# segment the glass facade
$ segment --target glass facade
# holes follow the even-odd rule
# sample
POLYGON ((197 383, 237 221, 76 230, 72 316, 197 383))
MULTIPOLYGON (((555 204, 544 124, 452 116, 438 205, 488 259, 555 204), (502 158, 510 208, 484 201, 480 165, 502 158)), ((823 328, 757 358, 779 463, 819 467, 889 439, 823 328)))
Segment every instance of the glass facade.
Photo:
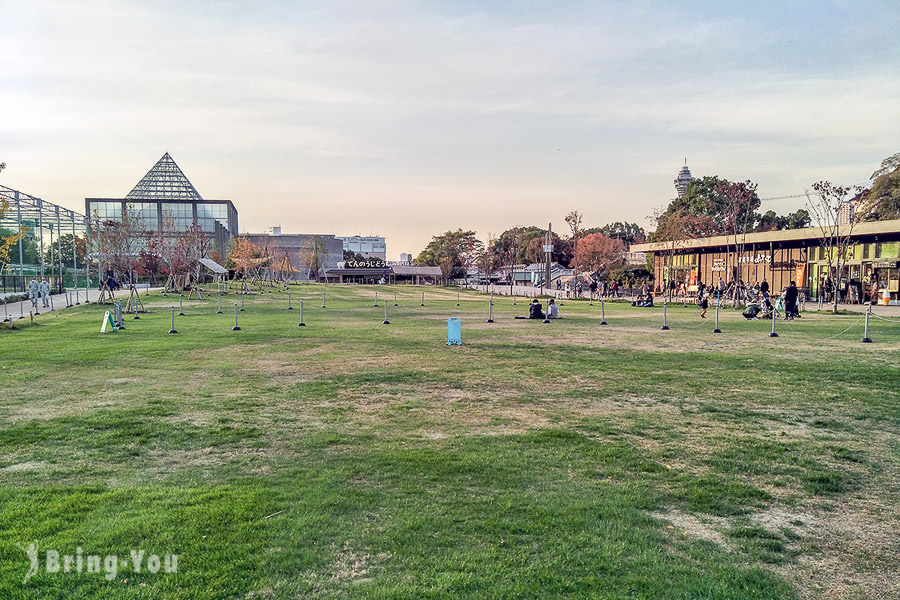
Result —
POLYGON ((144 230, 151 231, 158 231, 159 227, 158 210, 158 205, 155 203, 128 203, 125 208, 132 219, 139 218, 142 222, 144 230))
POLYGON ((185 231, 193 225, 194 218, 193 203, 162 203, 161 208, 164 219, 171 217, 174 218, 174 227, 175 231, 185 231))
POLYGON ((201 202, 196 204, 197 210, 197 221, 204 232, 211 233, 215 231, 215 222, 218 222, 227 229, 229 228, 228 217, 228 206, 224 204, 201 202))
POLYGON ((122 202, 115 202, 101 201, 99 202, 91 202, 89 208, 89 218, 98 218, 102 221, 113 220, 121 220, 122 202))

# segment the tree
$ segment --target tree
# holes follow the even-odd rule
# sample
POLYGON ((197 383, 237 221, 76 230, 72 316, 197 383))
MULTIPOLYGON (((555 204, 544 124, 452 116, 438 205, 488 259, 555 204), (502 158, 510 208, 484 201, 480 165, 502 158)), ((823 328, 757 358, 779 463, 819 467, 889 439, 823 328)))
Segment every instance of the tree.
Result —
POLYGON ((484 247, 482 242, 477 239, 474 231, 465 231, 458 229, 454 231, 449 231, 434 237, 416 259, 415 263, 440 267, 445 281, 451 278, 465 276, 466 269, 472 265, 484 247))
POLYGON ((809 227, 811 220, 811 216, 807 210, 801 208, 794 212, 784 216, 778 215, 773 211, 768 211, 760 216, 758 219, 755 231, 760 232, 804 228, 809 227))
POLYGON ((579 276, 579 271, 578 267, 579 263, 578 258, 578 245, 581 232, 582 214, 578 211, 571 211, 565 218, 565 222, 569 225, 574 257, 574 266, 573 264, 576 280, 580 281, 579 276))
POLYGON ((320 236, 314 234, 310 239, 309 244, 298 252, 298 254, 301 264, 305 267, 308 280, 318 280, 320 270, 327 255, 327 250, 320 236))
POLYGON ((575 263, 590 268, 593 272, 608 273, 622 266, 624 262, 625 245, 621 239, 612 238, 600 233, 594 233, 586 236, 579 242, 575 257, 575 263))
MULTIPOLYGON (((865 189, 836 186, 827 181, 821 181, 812 185, 814 194, 807 193, 807 203, 817 223, 820 243, 824 253, 828 274, 837 289, 849 259, 848 253, 850 242, 855 224, 859 221, 864 212, 852 212, 848 224, 840 225, 842 208, 849 200, 848 196, 854 193, 856 197, 868 196, 865 189)), ((839 294, 835 293, 833 300, 833 312, 837 312, 839 294)))
MULTIPOLYGON (((649 241, 665 243, 665 252, 663 256, 664 266, 671 270, 676 253, 685 246, 686 240, 701 237, 707 237, 715 234, 718 226, 712 216, 704 214, 695 214, 684 208, 678 208, 672 211, 666 210, 656 214, 657 228, 649 237, 649 241)), ((667 295, 669 290, 668 281, 664 276, 663 283, 663 290, 667 295)))
POLYGON ((264 253, 262 249, 254 244, 246 237, 241 236, 233 239, 229 253, 229 259, 232 263, 235 270, 235 278, 239 272, 246 292, 247 286, 247 279, 248 275, 252 276, 253 272, 265 261, 264 253))
MULTIPOLYGON (((746 236, 753 228, 757 219, 757 210, 761 203, 756 193, 757 185, 749 181, 733 183, 728 181, 722 181, 715 189, 715 193, 721 200, 717 203, 722 207, 725 233, 733 242, 735 254, 733 265, 737 266, 744 251, 746 236)), ((732 298, 733 306, 737 306, 739 300, 738 289, 736 286, 732 298)), ((735 278, 740 279, 740 273, 735 278)), ((727 260, 727 264, 732 262, 727 260)))
POLYGON ((496 242, 496 238, 489 234, 486 242, 482 247, 480 254, 476 257, 476 265, 487 281, 496 269, 498 265, 497 255, 494 248, 496 242))
POLYGON ((646 233, 642 227, 635 223, 625 222, 615 222, 603 226, 587 229, 583 231, 584 236, 596 233, 602 233, 608 237, 622 240, 626 247, 635 244, 643 243, 647 238, 646 233))
POLYGON ((201 267, 200 259, 205 258, 212 244, 211 239, 203 231, 201 226, 195 221, 187 230, 179 235, 176 241, 172 269, 175 274, 183 274, 185 283, 192 281, 199 283, 201 267))
MULTIPOLYGON (((19 243, 19 240, 24 237, 27 228, 21 227, 19 231, 15 233, 11 232, 0 232, 0 273, 3 272, 10 261, 10 248, 19 243)), ((0 199, 0 221, 8 210, 9 204, 6 199, 0 199)), ((0 163, 0 167, 5 168, 5 163, 0 163)))
POLYGON ((883 160, 880 168, 872 174, 873 183, 869 195, 869 210, 862 216, 867 220, 883 220, 900 218, 900 152, 883 160))

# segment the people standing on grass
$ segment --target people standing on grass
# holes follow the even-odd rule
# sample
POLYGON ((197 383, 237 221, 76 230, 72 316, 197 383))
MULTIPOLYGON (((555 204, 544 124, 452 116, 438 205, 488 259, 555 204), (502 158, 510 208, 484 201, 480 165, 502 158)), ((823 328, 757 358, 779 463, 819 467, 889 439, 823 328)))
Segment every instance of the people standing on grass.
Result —
POLYGON ((33 276, 28 286, 29 299, 32 305, 33 309, 37 309, 38 298, 40 291, 39 284, 33 276))
POLYGON ((784 293, 784 309, 785 313, 784 320, 792 319, 799 315, 799 312, 797 308, 798 290, 794 281, 791 281, 784 293))
POLYGON ((701 298, 699 302, 699 306, 701 310, 700 317, 705 319, 709 304, 707 297, 701 294, 701 298))
POLYGON ((618 297, 618 293, 619 285, 617 280, 612 281, 611 292, 611 297, 616 298, 618 297))
POLYGON ((49 301, 50 291, 50 285, 46 278, 43 278, 39 286, 40 294, 42 301, 42 307, 49 307, 50 305, 49 301))
POLYGON ((589 283, 589 287, 590 297, 592 301, 595 297, 597 293, 598 289, 598 285, 596 281, 592 279, 590 285, 589 283))

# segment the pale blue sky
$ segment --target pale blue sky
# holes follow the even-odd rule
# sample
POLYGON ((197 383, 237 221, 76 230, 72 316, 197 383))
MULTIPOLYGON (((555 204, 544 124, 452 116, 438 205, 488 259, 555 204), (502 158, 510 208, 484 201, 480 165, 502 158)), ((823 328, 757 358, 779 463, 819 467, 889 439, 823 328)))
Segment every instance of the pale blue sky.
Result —
MULTIPOLYGON (((389 257, 420 250, 433 235, 458 226, 495 234, 512 225, 553 223, 559 229, 567 212, 581 209, 589 226, 621 219, 640 222, 674 195, 672 181, 686 156, 694 174, 757 181, 762 197, 797 194, 821 178, 845 184, 865 183, 882 159, 900 149, 900 2, 372 2, 0 2, 0 159, 9 163, 0 183, 83 212, 83 197, 123 197, 165 151, 169 151, 204 197, 233 199, 239 210, 242 230, 260 231, 272 224, 291 232, 387 235, 389 257)), ((779 212, 796 209, 801 199, 767 203, 779 212)))

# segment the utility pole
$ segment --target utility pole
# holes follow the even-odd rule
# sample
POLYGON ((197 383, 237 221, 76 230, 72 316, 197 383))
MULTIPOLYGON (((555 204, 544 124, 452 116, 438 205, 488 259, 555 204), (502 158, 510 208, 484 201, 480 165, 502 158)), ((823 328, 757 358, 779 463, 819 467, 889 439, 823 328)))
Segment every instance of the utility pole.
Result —
POLYGON ((549 291, 550 288, 551 269, 552 253, 553 249, 552 242, 552 223, 548 223, 548 228, 544 245, 545 263, 545 283, 549 291))

